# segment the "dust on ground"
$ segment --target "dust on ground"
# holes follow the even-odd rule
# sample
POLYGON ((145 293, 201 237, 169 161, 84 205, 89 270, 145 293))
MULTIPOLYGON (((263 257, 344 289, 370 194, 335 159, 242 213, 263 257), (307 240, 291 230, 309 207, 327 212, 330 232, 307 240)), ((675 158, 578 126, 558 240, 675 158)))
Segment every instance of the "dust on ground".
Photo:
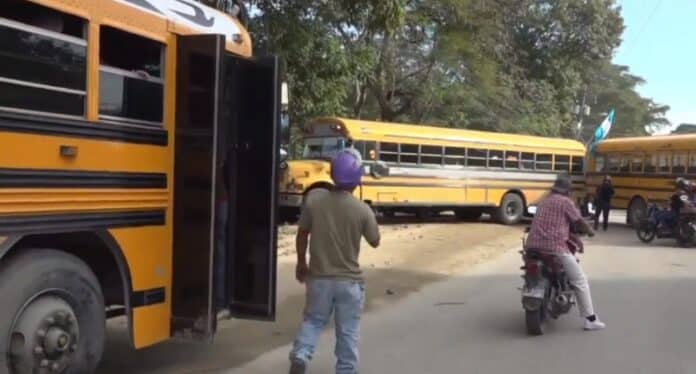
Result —
MULTIPOLYGON (((463 272, 475 265, 495 258, 518 245, 522 230, 520 226, 502 226, 486 222, 476 223, 460 223, 446 220, 433 223, 395 222, 381 226, 382 234, 381 248, 373 249, 363 243, 360 261, 365 273, 367 293, 366 314, 378 309, 392 306, 400 300, 429 284, 463 272)), ((114 373, 213 373, 239 366, 266 352, 291 342, 299 324, 304 303, 304 288, 294 280, 295 259, 294 238, 296 226, 283 226, 279 229, 277 314, 275 322, 242 321, 238 320, 221 321, 214 345, 178 341, 174 340, 135 352, 129 346, 123 320, 110 323, 108 347, 99 372, 107 374, 114 373)))

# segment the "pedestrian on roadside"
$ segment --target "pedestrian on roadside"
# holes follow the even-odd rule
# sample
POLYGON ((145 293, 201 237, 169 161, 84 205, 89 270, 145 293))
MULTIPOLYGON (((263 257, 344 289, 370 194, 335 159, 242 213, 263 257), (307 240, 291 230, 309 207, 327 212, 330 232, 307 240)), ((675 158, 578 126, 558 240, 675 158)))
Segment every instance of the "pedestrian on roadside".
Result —
POLYGON ((594 230, 598 230, 600 215, 602 215, 603 225, 603 230, 607 232, 609 215, 611 207, 611 200, 615 192, 612 181, 610 176, 606 174, 601 185, 596 188, 596 202, 594 222, 594 230))
POLYGON ((303 319, 289 356, 291 364, 290 374, 304 374, 312 358, 321 332, 334 314, 336 341, 335 351, 337 362, 335 368, 336 374, 356 374, 359 370, 358 342, 359 338, 359 324, 365 300, 365 286, 358 260, 361 240, 363 236, 371 247, 378 248, 380 241, 380 235, 375 216, 369 206, 353 196, 354 190, 359 186, 363 172, 361 156, 355 151, 347 149, 339 153, 331 163, 331 176, 335 186, 332 190, 319 189, 311 191, 307 196, 305 205, 301 212, 296 240, 297 257, 296 280, 306 285, 306 300, 303 319), (306 256, 309 243, 309 265, 306 256))

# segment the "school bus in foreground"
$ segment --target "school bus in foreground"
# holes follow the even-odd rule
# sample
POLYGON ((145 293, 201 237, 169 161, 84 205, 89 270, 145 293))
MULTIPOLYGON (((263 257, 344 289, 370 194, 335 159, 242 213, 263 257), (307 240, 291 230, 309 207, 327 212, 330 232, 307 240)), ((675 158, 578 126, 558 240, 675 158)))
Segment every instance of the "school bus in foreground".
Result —
POLYGON ((3 0, 0 4, 0 301, 0 373, 93 373, 104 349, 105 318, 121 315, 126 317, 132 343, 138 349, 175 336, 209 338, 217 327, 212 298, 214 280, 225 288, 223 304, 236 318, 273 319, 275 311, 275 290, 278 106, 277 60, 252 58, 250 37, 238 20, 189 0, 3 0), (214 241, 222 229, 229 239, 213 257, 214 241), (229 197, 229 213, 223 217, 215 203, 223 196, 229 197), (226 218, 227 226, 214 226, 217 218, 226 218), (212 268, 222 269, 214 278, 212 268))
POLYGON ((338 151, 347 147, 353 147, 362 154, 365 165, 365 174, 361 188, 355 194, 376 209, 388 215, 398 212, 417 214, 423 217, 452 209, 460 219, 478 219, 484 213, 491 213, 499 222, 510 224, 519 221, 529 208, 548 192, 558 173, 573 174, 575 190, 583 191, 583 167, 585 148, 581 143, 572 140, 425 126, 363 121, 335 118, 322 118, 311 122, 304 129, 304 150, 301 159, 281 164, 281 179, 279 203, 284 217, 290 219, 296 215, 306 193, 315 188, 331 188, 329 159, 338 151))
POLYGON ((653 136, 608 139, 599 143, 594 151, 588 153, 587 192, 591 197, 606 174, 612 177, 615 190, 615 194, 612 200, 612 208, 627 209, 627 223, 635 223, 644 214, 649 203, 666 204, 675 189, 675 180, 679 177, 692 178, 696 177, 696 135, 681 135, 653 136))

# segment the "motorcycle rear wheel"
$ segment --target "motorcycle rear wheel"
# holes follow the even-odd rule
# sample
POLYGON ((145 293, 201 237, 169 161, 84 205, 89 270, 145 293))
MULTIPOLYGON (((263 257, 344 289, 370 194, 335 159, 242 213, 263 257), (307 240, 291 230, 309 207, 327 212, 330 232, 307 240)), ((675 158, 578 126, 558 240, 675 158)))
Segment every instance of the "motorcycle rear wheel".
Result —
POLYGON ((526 322, 526 326, 528 335, 539 336, 544 334, 544 327, 545 317, 544 308, 542 307, 534 311, 525 311, 526 322))
POLYGON ((649 243, 653 241, 656 235, 657 229, 655 225, 648 221, 642 221, 638 226, 636 232, 639 239, 640 240, 645 243, 649 243))
POLYGON ((696 246, 696 233, 691 226, 689 221, 685 220, 680 220, 678 224, 676 236, 679 243, 682 247, 689 248, 696 246))

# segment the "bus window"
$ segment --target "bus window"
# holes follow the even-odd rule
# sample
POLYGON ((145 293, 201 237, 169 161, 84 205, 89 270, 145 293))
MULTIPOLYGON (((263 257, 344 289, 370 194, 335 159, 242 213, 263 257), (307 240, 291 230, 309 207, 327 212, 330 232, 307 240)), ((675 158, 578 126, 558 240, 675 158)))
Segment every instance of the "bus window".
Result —
POLYGON ((536 170, 552 170, 552 163, 553 155, 549 154, 537 154, 536 157, 536 161, 535 166, 536 170))
POLYGON ((520 152, 506 151, 505 154, 505 168, 508 169, 519 169, 520 167, 520 152))
POLYGON ((696 153, 691 153, 690 152, 689 157, 688 174, 696 174, 696 153))
POLYGON ((595 158, 594 172, 602 172, 606 171, 606 166, 607 168, 606 161, 606 157, 603 155, 598 155, 595 158))
POLYGON ((42 7, 25 1, 19 2, 2 1, 0 5, 0 79, 0 108, 17 112, 33 112, 84 117, 86 104, 87 44, 82 31, 87 23, 81 19, 42 7))
POLYGON ((535 160, 535 155, 536 154, 532 153, 523 152, 521 156, 522 160, 522 168, 525 169, 530 170, 534 170, 535 160))
POLYGON ((628 173, 630 170, 630 156, 626 155, 622 155, 620 161, 619 171, 623 173, 628 173))
POLYGON ((468 148, 467 162, 467 166, 472 167, 486 167, 487 163, 487 150, 468 148))
POLYGON ((380 143, 379 148, 379 160, 389 163, 398 163, 398 144, 392 143, 380 143))
POLYGON ((445 157, 444 161, 445 165, 462 166, 466 166, 466 156, 467 152, 466 148, 450 147, 445 147, 445 157))
POLYGON ((421 150, 420 163, 426 165, 442 165, 443 156, 442 155, 443 151, 443 147, 439 146, 421 145, 421 150))
POLYGON ((401 144, 400 146, 399 163, 410 164, 418 164, 419 145, 407 144, 401 144))
POLYGON ((642 173, 643 171, 643 155, 634 155, 632 156, 631 165, 631 172, 634 173, 642 173))
POLYGON ((557 171, 569 171, 570 169, 570 156, 564 155, 555 155, 554 162, 554 170, 557 171))
POLYGON ((490 150, 489 152, 488 163, 488 167, 493 168, 503 168, 504 158, 504 152, 502 151, 494 150, 490 150))
POLYGON ((575 173, 582 173, 584 170, 584 158, 580 156, 574 156, 572 159, 572 172, 575 173))
POLYGON ((685 174, 686 172, 687 158, 687 154, 685 153, 675 153, 673 158, 672 173, 677 174, 685 174))
POLYGON ((357 142, 353 142, 352 147, 354 149, 360 154, 363 159, 365 159, 365 142, 359 141, 355 141, 357 142))
POLYGON ((376 161, 377 143, 373 141, 369 141, 371 142, 365 142, 365 152, 364 159, 367 160, 376 161))
POLYGON ((644 172, 647 173, 655 173, 657 170, 657 155, 653 154, 654 155, 646 155, 645 160, 644 172))
POLYGON ((608 157, 607 166, 606 170, 610 172, 619 172, 620 166, 620 157, 617 155, 611 155, 609 156, 608 157))
POLYGON ((100 118, 111 121, 132 123, 136 124, 161 126, 163 118, 163 97, 164 93, 163 66, 164 45, 114 28, 103 26, 100 33, 100 100, 99 108, 100 118), (124 49, 131 52, 124 54, 124 49))
POLYGON ((344 149, 346 145, 346 140, 342 137, 317 137, 315 138, 306 138, 304 141, 303 158, 308 159, 331 159, 340 151, 344 149))
POLYGON ((669 173, 670 171, 670 154, 668 153, 662 153, 658 154, 658 172, 661 173, 669 173))

